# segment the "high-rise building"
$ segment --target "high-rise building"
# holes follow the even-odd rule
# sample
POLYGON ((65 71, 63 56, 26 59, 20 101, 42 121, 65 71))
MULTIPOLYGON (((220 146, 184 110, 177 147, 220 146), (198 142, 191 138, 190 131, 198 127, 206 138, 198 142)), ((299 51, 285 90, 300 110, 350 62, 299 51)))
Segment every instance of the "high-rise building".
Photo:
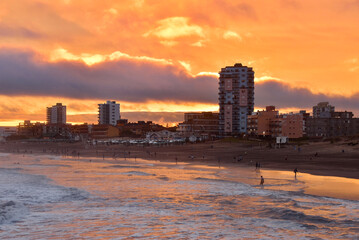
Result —
POLYGON ((66 124, 66 106, 63 106, 62 103, 57 103, 57 104, 51 107, 47 107, 47 124, 66 124))
POLYGON ((116 125, 118 120, 120 120, 120 104, 118 104, 114 101, 107 101, 106 103, 102 104, 98 104, 99 108, 99 117, 98 115, 99 121, 98 119, 99 124, 103 124, 116 125))
POLYGON ((252 114, 254 107, 254 72, 251 67, 243 66, 239 63, 237 63, 233 66, 229 66, 222 68, 219 74, 219 134, 223 136, 238 135, 247 133, 247 116, 252 114))

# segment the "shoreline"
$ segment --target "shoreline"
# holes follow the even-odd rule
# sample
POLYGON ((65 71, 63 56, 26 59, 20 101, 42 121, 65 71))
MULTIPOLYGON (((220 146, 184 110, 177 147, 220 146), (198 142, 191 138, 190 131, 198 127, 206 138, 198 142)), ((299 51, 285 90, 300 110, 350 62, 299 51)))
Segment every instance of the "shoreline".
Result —
POLYGON ((139 158, 147 160, 151 160, 169 162, 180 162, 193 163, 210 166, 218 166, 233 167, 237 166, 255 168, 257 162, 261 164, 261 169, 266 170, 278 170, 293 171, 296 167, 300 173, 305 173, 322 176, 332 176, 359 179, 359 147, 351 146, 344 143, 312 143, 300 146, 300 152, 298 146, 288 145, 280 149, 271 149, 260 145, 260 143, 242 142, 222 142, 218 141, 204 143, 178 145, 160 146, 136 146, 114 145, 98 145, 94 146, 81 143, 65 143, 47 142, 43 143, 23 142, 10 142, 0 145, 0 152, 6 153, 27 154, 52 155, 79 157, 95 157, 106 161, 121 158, 139 158))
MULTIPOLYGON (((246 165, 238 165, 226 164, 219 167, 215 164, 196 161, 177 162, 180 169, 200 169, 204 168, 218 173, 222 172, 223 174, 217 176, 219 179, 239 182, 250 185, 255 188, 260 188, 264 190, 285 191, 298 191, 298 184, 301 185, 305 194, 309 195, 334 198, 339 199, 359 201, 359 191, 355 191, 359 186, 359 179, 344 177, 339 177, 327 175, 319 175, 311 173, 306 173, 302 172, 296 177, 294 177, 292 171, 274 169, 270 168, 254 169, 250 166, 246 165), (259 181, 262 174, 265 179, 264 187, 259 185, 259 181), (234 172, 239 175, 233 175, 234 172), (223 173, 221 170, 225 170, 223 173)), ((91 163, 102 164, 108 164, 115 167, 122 165, 131 168, 131 166, 139 166, 143 164, 146 166, 148 162, 152 166, 156 166, 161 167, 166 166, 176 168, 177 164, 173 161, 151 159, 133 158, 126 158, 112 159, 108 158, 104 160, 100 157, 92 156, 83 156, 79 158, 72 156, 63 156, 47 154, 30 154, 4 153, 14 156, 19 156, 18 162, 14 162, 15 166, 21 166, 26 159, 39 157, 43 157, 52 161, 62 161, 81 162, 81 164, 91 163), (24 160, 20 159, 24 156, 24 160)), ((0 158, 5 156, 0 154, 0 158)))

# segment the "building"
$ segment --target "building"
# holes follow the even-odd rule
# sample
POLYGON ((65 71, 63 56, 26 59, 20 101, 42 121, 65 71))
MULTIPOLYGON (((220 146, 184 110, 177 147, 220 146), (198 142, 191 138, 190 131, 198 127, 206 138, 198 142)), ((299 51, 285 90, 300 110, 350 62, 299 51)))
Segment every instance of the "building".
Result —
POLYGON ((65 124, 61 124, 57 123, 58 124, 47 124, 43 126, 42 133, 44 138, 48 138, 53 139, 53 138, 60 139, 69 139, 72 137, 70 125, 65 124))
POLYGON ((119 137, 119 134, 120 132, 118 128, 114 126, 110 125, 94 125, 91 130, 91 138, 102 139, 114 137, 119 137))
POLYGON ((172 129, 170 128, 166 128, 158 124, 156 124, 151 121, 140 121, 136 122, 118 121, 118 126, 122 137, 145 137, 148 132, 155 132, 167 129, 168 130, 172 129))
POLYGON ((223 67, 219 73, 219 135, 224 136, 247 134, 247 116, 252 114, 254 107, 254 73, 252 68, 244 66, 237 62, 234 66, 223 67))
POLYGON ((17 128, 15 127, 0 127, 0 137, 4 137, 4 138, 9 136, 16 135, 17 133, 17 128))
POLYGON ((218 136, 219 130, 219 113, 205 112, 201 112, 203 113, 185 113, 184 116, 184 122, 179 124, 177 130, 178 132, 185 133, 197 133, 204 137, 206 139, 213 137, 218 136))
POLYGON ((146 139, 149 140, 172 140, 180 138, 180 137, 178 133, 166 130, 162 130, 160 131, 154 132, 150 132, 146 133, 146 139))
POLYGON ((272 133, 273 129, 271 129, 271 124, 274 120, 278 119, 278 115, 279 113, 275 108, 274 106, 268 106, 267 105, 266 110, 256 112, 251 115, 248 116, 248 120, 247 124, 248 134, 259 136, 257 135, 266 136, 272 136, 272 133))
POLYGON ((83 140, 88 138, 90 134, 89 134, 92 127, 92 125, 89 125, 86 123, 79 125, 73 125, 70 127, 71 131, 72 137, 75 137, 83 140))
POLYGON ((265 111, 258 111, 250 116, 248 116, 248 134, 253 136, 270 137, 280 137, 295 138, 299 138, 303 137, 304 124, 303 117, 303 113, 297 113, 281 114, 276 110, 274 106, 267 106, 265 111))
POLYGON ((120 104, 118 104, 114 101, 107 101, 106 103, 102 104, 98 104, 99 114, 98 119, 99 125, 105 125, 109 124, 115 126, 116 126, 118 120, 120 120, 120 104))
POLYGON ((329 118, 334 111, 335 113, 335 107, 330 105, 329 106, 329 102, 321 102, 314 106, 313 107, 313 117, 316 118, 329 118))
POLYGON ((18 127, 17 125, 17 135, 22 136, 29 138, 41 138, 43 135, 43 130, 45 125, 46 124, 38 122, 32 124, 30 120, 26 120, 22 123, 19 123, 18 127))
POLYGON ((343 111, 341 112, 334 112, 335 107, 328 104, 328 102, 323 102, 313 107, 313 117, 307 116, 305 119, 305 127, 307 136, 313 138, 329 138, 347 136, 355 136, 359 135, 359 118, 355 118, 352 112, 343 111))
POLYGON ((303 127, 304 123, 303 116, 301 113, 288 113, 290 114, 286 114, 280 115, 281 125, 280 131, 276 134, 273 135, 276 137, 287 137, 291 139, 299 138, 303 137, 303 132, 304 128, 303 127))
POLYGON ((47 124, 66 124, 66 106, 63 106, 62 103, 57 103, 57 104, 51 107, 47 107, 47 124))

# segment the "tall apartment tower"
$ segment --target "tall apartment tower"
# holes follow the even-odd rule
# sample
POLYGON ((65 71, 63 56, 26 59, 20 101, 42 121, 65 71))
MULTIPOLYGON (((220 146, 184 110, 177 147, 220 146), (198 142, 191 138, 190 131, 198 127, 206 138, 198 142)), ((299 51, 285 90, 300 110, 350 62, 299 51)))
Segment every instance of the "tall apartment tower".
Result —
POLYGON ((98 104, 99 112, 99 117, 98 115, 99 121, 98 119, 99 124, 107 124, 115 126, 116 125, 118 120, 120 120, 120 104, 118 104, 114 101, 107 101, 106 103, 102 104, 98 104))
POLYGON ((66 106, 63 106, 62 103, 55 103, 57 104, 51 107, 47 107, 47 123, 50 124, 66 124, 66 106))
POLYGON ((223 67, 219 73, 219 134, 222 136, 230 136, 243 134, 247 133, 247 116, 252 114, 254 110, 254 72, 252 68, 245 66, 237 62, 234 66, 223 67))

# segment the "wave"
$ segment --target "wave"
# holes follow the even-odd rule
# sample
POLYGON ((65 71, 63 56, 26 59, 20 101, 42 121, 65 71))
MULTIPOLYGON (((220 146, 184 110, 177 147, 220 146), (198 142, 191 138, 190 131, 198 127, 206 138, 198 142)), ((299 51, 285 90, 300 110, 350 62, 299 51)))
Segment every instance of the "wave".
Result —
POLYGON ((141 168, 140 166, 126 165, 111 165, 109 166, 102 167, 105 169, 112 168, 141 168))
POLYGON ((226 183, 239 183, 235 181, 234 181, 219 179, 213 178, 213 179, 211 178, 197 177, 195 178, 194 179, 194 180, 207 181, 221 182, 226 183))
POLYGON ((156 176, 156 174, 152 174, 144 172, 136 171, 128 171, 130 172, 121 173, 125 175, 129 175, 144 176, 156 176))
POLYGON ((303 224, 307 223, 326 224, 331 223, 334 221, 332 220, 324 217, 312 215, 308 215, 304 213, 286 208, 271 208, 266 210, 262 211, 261 215, 264 216, 275 219, 286 220, 295 221, 303 223, 303 224))
POLYGON ((2 183, 0 186, 0 196, 6 196, 6 198, 10 200, 14 199, 18 202, 25 205, 36 205, 50 203, 69 201, 75 201, 87 199, 90 195, 88 192, 75 188, 68 187, 57 185, 50 179, 45 176, 41 175, 36 175, 24 173, 19 172, 12 169, 0 169, 0 182, 2 183))
POLYGON ((158 179, 165 181, 169 181, 169 178, 166 176, 159 176, 158 179))
POLYGON ((0 203, 0 225, 3 224, 7 224, 17 222, 21 219, 23 218, 23 217, 27 212, 27 208, 22 204, 17 203, 11 200, 3 203, 0 203))

